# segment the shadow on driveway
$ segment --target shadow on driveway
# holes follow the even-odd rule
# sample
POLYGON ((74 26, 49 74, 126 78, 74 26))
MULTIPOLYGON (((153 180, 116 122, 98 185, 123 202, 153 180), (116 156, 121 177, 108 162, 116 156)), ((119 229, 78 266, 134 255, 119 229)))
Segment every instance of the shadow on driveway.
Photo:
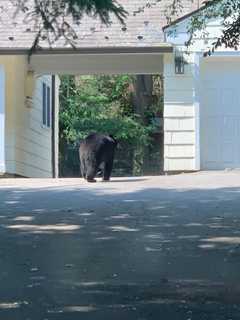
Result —
POLYGON ((0 319, 9 320, 45 319, 52 320, 85 319, 102 320, 109 319, 142 320, 146 319, 183 320, 216 320, 239 319, 240 305, 240 188, 196 189, 144 188, 127 193, 128 181, 122 181, 126 186, 126 191, 117 192, 113 183, 92 188, 87 185, 70 185, 66 187, 28 188, 0 187, 0 319))

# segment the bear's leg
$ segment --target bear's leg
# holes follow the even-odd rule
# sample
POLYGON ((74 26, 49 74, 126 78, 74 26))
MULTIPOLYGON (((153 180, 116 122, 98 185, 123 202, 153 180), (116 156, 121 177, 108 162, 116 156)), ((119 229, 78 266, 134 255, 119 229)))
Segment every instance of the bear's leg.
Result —
POLYGON ((80 144, 79 152, 80 168, 81 174, 84 179, 86 179, 86 161, 85 163, 86 157, 86 153, 84 149, 84 146, 80 144))
POLYGON ((84 159, 82 156, 80 166, 81 173, 83 178, 86 179, 86 168, 84 159))
POLYGON ((112 156, 109 160, 104 163, 103 181, 109 181, 110 179, 111 174, 113 166, 113 158, 112 156))
POLYGON ((98 166, 97 173, 96 173, 98 177, 103 176, 104 167, 104 163, 102 161, 98 166))
POLYGON ((94 179, 96 175, 96 167, 93 165, 88 165, 87 168, 86 174, 86 178, 88 182, 96 182, 96 180, 94 179))

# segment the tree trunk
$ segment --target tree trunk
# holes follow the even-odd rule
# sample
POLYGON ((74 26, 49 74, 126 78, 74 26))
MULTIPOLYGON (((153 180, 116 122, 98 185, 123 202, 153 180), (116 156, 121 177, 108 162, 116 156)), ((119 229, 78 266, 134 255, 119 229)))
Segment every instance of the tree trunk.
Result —
POLYGON ((142 121, 145 122, 145 118, 144 114, 147 109, 151 106, 153 102, 153 98, 152 94, 153 90, 153 80, 152 75, 137 75, 135 80, 134 83, 134 89, 132 97, 132 100, 134 108, 135 113, 141 116, 142 121))
MULTIPOLYGON (((134 88, 132 96, 132 101, 135 113, 139 116, 142 123, 147 124, 147 121, 145 113, 150 108, 154 101, 153 94, 153 79, 152 75, 137 75, 134 84, 134 88)), ((144 174, 145 168, 147 169, 149 164, 148 151, 148 147, 139 145, 136 148, 134 155, 134 174, 144 174)))

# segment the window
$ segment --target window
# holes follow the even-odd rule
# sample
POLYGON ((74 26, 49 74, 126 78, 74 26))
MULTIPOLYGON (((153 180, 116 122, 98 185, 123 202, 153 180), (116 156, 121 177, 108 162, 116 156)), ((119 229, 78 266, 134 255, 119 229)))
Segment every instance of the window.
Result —
POLYGON ((51 92, 50 88, 47 84, 43 82, 42 87, 42 119, 43 125, 49 128, 51 127, 51 92))

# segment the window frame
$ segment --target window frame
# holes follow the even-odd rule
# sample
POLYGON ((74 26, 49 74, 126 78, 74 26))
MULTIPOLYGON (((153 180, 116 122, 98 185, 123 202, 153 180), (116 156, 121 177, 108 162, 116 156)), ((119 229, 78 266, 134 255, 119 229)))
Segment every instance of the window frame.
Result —
POLYGON ((51 87, 47 83, 43 81, 42 84, 42 125, 45 129, 46 128, 50 129, 52 125, 51 120, 52 122, 52 117, 51 113, 52 109, 51 100, 51 87))

